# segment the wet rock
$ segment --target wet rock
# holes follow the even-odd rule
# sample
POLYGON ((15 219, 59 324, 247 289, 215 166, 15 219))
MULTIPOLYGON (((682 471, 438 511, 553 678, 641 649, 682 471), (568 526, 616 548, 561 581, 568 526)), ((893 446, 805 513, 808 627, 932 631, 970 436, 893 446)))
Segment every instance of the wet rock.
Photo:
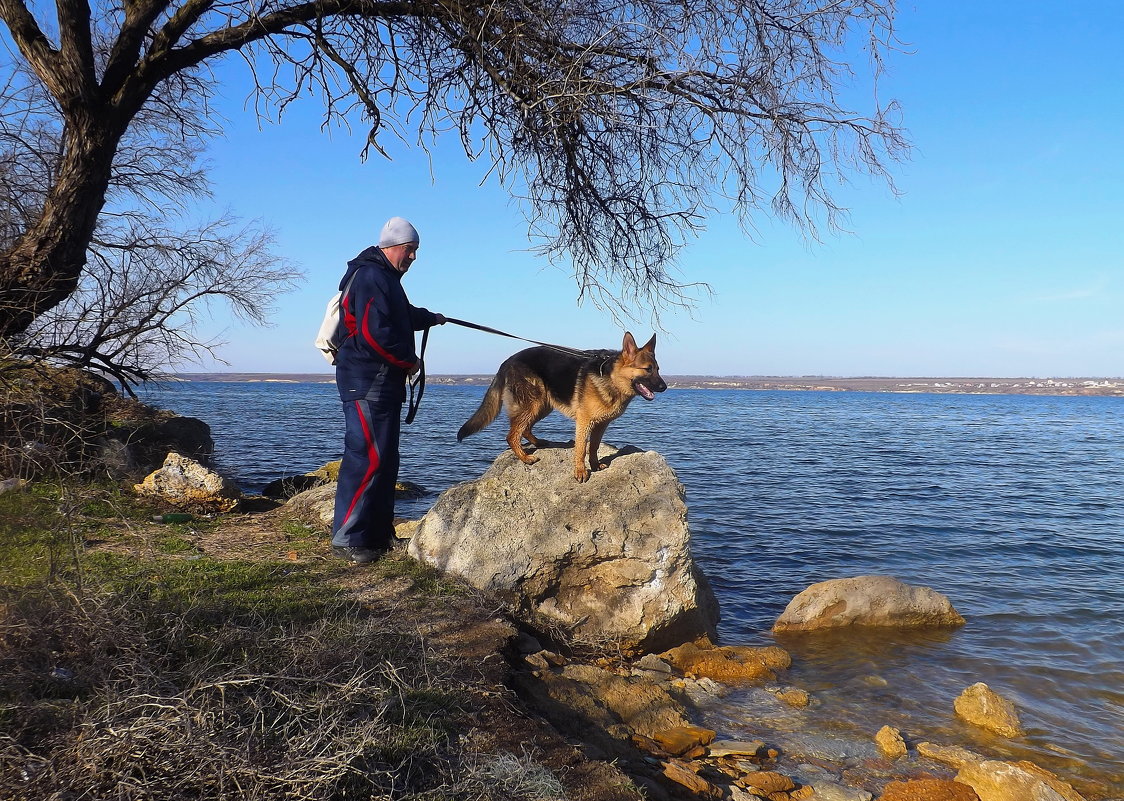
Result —
POLYGON ((929 588, 907 585, 889 576, 861 576, 852 578, 837 579, 814 584, 795 596, 773 626, 775 632, 793 632, 845 626, 917 627, 932 626, 960 626, 966 620, 954 609, 946 596, 929 588))
POLYGON ((162 467, 148 475, 141 484, 134 485, 134 491, 141 495, 159 498, 168 503, 178 506, 200 507, 217 511, 230 511, 236 507, 241 494, 236 485, 192 459, 172 451, 167 456, 162 467))
POLYGON ((907 751, 906 743, 902 737, 900 731, 896 728, 886 725, 881 728, 875 736, 875 742, 880 752, 889 759, 897 759, 906 755, 907 751))
POLYGON ((964 764, 954 778, 959 782, 970 785, 981 801, 1086 801, 1083 797, 1067 783, 1045 769, 1025 761, 1014 763, 992 760, 985 760, 964 764))
POLYGON ((713 633, 718 614, 713 594, 691 558, 683 487, 660 454, 626 449, 617 452, 606 446, 602 452, 610 464, 585 483, 574 482, 571 452, 568 448, 539 448, 534 466, 521 463, 506 450, 480 479, 458 485, 445 492, 417 525, 408 552, 423 562, 465 578, 470 584, 507 600, 520 620, 533 627, 564 632, 579 640, 610 643, 629 652, 653 652, 713 633))
POLYGON ((715 758, 744 756, 751 757, 758 757, 765 750, 765 743, 760 740, 743 741, 727 740, 711 742, 708 751, 708 755, 715 758))
POLYGON ((663 750, 674 756, 680 756, 713 742, 716 736, 716 731, 692 725, 679 726, 654 732, 651 737, 663 750))
POLYGON ((905 781, 893 781, 888 783, 879 797, 879 801, 979 801, 977 794, 970 786, 959 782, 941 779, 917 779, 905 781))
POLYGON ((749 789, 763 793, 788 792, 796 787, 796 782, 791 778, 783 774, 773 771, 759 771, 744 775, 738 780, 738 784, 749 789))
POLYGON ((776 693, 776 697, 783 702, 788 705, 795 708, 806 708, 810 703, 810 696, 805 690, 792 687, 782 689, 776 693))
POLYGON ((1014 704, 993 691, 984 683, 980 682, 967 687, 954 703, 954 708, 958 717, 970 723, 1005 737, 1014 737, 1021 736, 1025 733, 1022 727, 1014 704))
POLYGON ((787 652, 775 646, 761 647, 738 646, 706 647, 690 642, 660 654, 661 658, 686 675, 706 677, 725 683, 775 678, 774 670, 788 668, 791 664, 791 658, 787 652))
POLYGON ((983 761, 984 757, 967 749, 957 746, 948 746, 926 742, 917 743, 917 752, 922 756, 948 765, 955 768, 959 768, 971 763, 983 761))
POLYGON ((814 788, 813 801, 871 801, 873 796, 870 792, 823 780, 817 780, 810 785, 814 788))
POLYGON ((687 696, 691 703, 697 707, 707 706, 722 698, 728 691, 726 687, 711 679, 704 677, 699 679, 682 679, 677 684, 687 696))

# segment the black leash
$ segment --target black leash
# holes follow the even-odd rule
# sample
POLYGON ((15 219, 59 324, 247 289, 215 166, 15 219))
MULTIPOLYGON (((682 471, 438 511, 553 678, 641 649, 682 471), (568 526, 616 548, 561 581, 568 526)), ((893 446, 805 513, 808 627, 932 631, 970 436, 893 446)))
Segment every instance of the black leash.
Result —
POLYGON ((591 354, 592 351, 574 349, 517 336, 497 329, 453 318, 446 317, 447 322, 465 327, 527 342, 545 347, 574 356, 585 357, 591 354))
MULTIPOLYGON (((425 387, 425 372, 424 359, 430 328, 426 327, 423 331, 423 335, 419 357, 419 370, 408 379, 409 395, 408 411, 405 420, 405 424, 411 424, 417 415, 425 387)), ((508 333, 497 329, 458 319, 446 317, 446 322, 451 323, 464 327, 519 340, 541 346, 570 355, 584 358, 599 352, 575 349, 529 339, 508 333)))
POLYGON ((427 345, 430 328, 426 327, 423 331, 422 342, 419 357, 419 370, 408 379, 409 395, 408 411, 405 420, 405 424, 411 424, 417 415, 425 388, 425 373, 424 356, 427 345))

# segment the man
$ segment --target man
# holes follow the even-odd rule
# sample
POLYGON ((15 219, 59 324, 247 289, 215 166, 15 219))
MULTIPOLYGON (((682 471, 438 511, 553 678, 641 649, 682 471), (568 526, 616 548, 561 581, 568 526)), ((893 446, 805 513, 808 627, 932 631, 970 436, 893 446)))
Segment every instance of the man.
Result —
POLYGON ((390 548, 394 537, 393 519, 395 486, 398 474, 401 408, 406 397, 406 379, 420 368, 415 350, 414 331, 445 323, 444 316, 410 305, 400 281, 415 260, 421 238, 412 224, 400 217, 392 217, 383 227, 377 247, 369 247, 350 262, 340 285, 342 292, 340 318, 343 340, 336 358, 336 379, 345 414, 345 447, 337 484, 332 543, 335 555, 361 564, 376 560, 390 548))

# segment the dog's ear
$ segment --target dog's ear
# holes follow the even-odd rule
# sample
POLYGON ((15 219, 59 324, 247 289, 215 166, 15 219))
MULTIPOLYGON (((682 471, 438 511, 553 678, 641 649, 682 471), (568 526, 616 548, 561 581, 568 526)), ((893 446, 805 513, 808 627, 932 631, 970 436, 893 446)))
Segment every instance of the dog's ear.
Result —
POLYGON ((653 353, 655 349, 656 343, 656 335, 654 332, 651 338, 643 347, 639 349, 653 353))
POLYGON ((622 350, 624 356, 631 358, 637 353, 639 349, 633 336, 630 332, 626 332, 624 336, 622 350))

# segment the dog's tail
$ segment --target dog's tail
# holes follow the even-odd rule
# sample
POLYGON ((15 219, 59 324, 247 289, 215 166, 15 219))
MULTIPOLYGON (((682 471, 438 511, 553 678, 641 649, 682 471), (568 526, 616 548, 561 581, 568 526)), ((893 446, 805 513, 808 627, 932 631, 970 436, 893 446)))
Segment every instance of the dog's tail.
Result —
POLYGON ((457 434, 457 440, 461 441, 466 437, 478 432, 490 424, 498 415, 502 407, 503 393, 505 381, 502 369, 494 377, 479 407, 473 415, 462 425, 457 434))

